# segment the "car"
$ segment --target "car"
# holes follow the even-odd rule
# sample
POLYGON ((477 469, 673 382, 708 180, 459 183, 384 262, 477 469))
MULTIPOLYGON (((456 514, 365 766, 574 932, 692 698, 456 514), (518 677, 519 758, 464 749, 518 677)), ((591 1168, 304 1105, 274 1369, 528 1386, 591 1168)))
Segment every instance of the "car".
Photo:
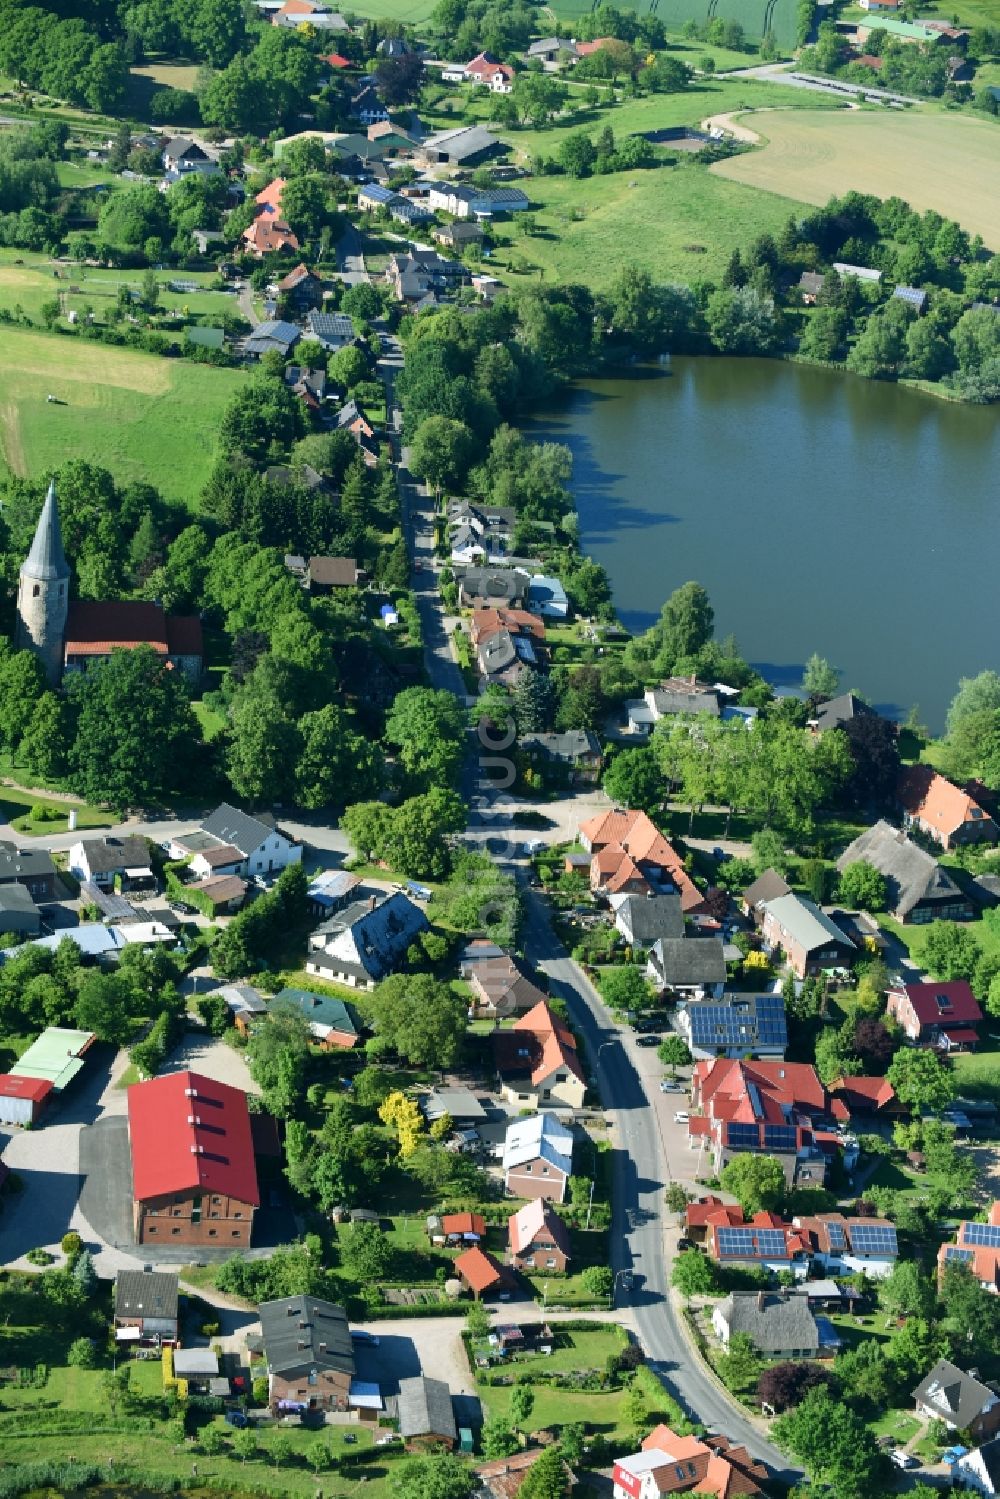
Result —
POLYGON ((686 1237, 680 1237, 677 1246, 679 1252, 684 1252, 695 1248, 693 1241, 686 1237))
POLYGON ((890 1455, 890 1460, 894 1465, 903 1470, 908 1470, 918 1467, 919 1463, 917 1459, 902 1449, 896 1449, 890 1455))
POLYGON ((226 1424, 237 1429, 246 1429, 254 1424, 250 1417, 243 1411, 239 1409, 230 1409, 225 1411, 224 1418, 226 1424))
POLYGON ((375 1335, 362 1329, 355 1328, 351 1330, 351 1336, 353 1341, 378 1348, 380 1340, 378 1335, 375 1335))
POLYGON ((634 1024, 637 1032, 651 1032, 659 1029, 661 1022, 654 1018, 647 1017, 638 1019, 634 1024))
POLYGON ((419 573, 423 571, 423 564, 420 558, 416 558, 413 563, 413 569, 415 573, 419 573))
POLYGON ((677 1091, 681 1091, 682 1085, 674 1080, 670 1079, 661 1079, 659 1086, 661 1092, 665 1093, 677 1091))
POLYGON ((651 1047, 660 1045, 661 1037, 659 1034, 649 1034, 646 1033, 636 1036, 636 1045, 643 1047, 651 1047))
POLYGON ((622 1290, 627 1293, 632 1290, 634 1280, 633 1273, 629 1270, 623 1270, 618 1273, 618 1279, 621 1285, 622 1290))
POLYGON ((675 1123, 686 1123, 689 1121, 690 1115, 688 1111, 684 1110, 674 1111, 673 1119, 675 1123))

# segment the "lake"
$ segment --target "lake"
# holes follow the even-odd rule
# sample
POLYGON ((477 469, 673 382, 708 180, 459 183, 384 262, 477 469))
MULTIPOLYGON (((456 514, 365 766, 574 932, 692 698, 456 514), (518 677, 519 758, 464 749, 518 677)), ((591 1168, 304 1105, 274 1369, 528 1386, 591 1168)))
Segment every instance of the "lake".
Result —
POLYGON ((838 372, 767 360, 677 358, 662 369, 644 369, 624 378, 582 382, 531 433, 570 445, 583 548, 607 568, 620 616, 633 630, 648 627, 671 591, 689 578, 699 580, 711 593, 718 637, 734 632, 744 655, 777 686, 798 686, 805 660, 815 650, 842 671, 842 687, 856 689, 886 712, 903 717, 916 702, 923 720, 939 731, 959 678, 1000 664, 1000 414, 996 408, 965 406, 838 372))

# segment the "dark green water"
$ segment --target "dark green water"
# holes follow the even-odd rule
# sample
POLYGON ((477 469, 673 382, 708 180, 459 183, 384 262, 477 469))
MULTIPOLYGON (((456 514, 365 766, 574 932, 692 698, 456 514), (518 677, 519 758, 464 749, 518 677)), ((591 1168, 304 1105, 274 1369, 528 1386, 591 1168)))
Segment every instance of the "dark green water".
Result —
POLYGON ((775 684, 798 685, 804 660, 815 650, 841 668, 843 687, 856 688, 885 711, 903 715, 916 702, 925 720, 938 730, 959 678, 1000 664, 1000 409, 962 406, 840 373, 769 360, 676 359, 662 371, 642 370, 630 378, 584 382, 532 431, 571 446, 583 547, 608 569, 619 611, 632 629, 648 626, 673 588, 695 578, 710 590, 719 636, 734 632, 745 655, 775 684))

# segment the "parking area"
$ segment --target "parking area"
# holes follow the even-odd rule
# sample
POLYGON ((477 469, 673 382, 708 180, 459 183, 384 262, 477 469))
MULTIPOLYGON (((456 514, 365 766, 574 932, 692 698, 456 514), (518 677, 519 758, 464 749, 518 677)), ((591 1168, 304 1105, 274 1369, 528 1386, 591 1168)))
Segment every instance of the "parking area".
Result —
POLYGON ((406 1319, 390 1322, 380 1321, 356 1324, 357 1329, 379 1340, 377 1345, 358 1339, 355 1344, 356 1371, 358 1379, 378 1382, 384 1395, 397 1393, 400 1379, 424 1373, 447 1382, 453 1395, 475 1396, 475 1385, 465 1354, 460 1335, 465 1324, 463 1316, 450 1318, 406 1319))
POLYGON ((190 1070, 198 1072, 213 1080, 259 1096, 260 1088, 252 1079, 243 1054, 220 1037, 188 1033, 167 1059, 161 1069, 161 1075, 190 1070))

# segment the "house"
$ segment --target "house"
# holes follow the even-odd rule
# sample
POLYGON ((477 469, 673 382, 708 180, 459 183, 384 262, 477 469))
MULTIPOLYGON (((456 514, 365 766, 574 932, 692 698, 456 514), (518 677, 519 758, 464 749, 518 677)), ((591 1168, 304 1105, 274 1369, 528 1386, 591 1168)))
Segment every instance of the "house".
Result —
POLYGON ((258 359, 269 353, 276 352, 286 359, 302 335, 301 330, 294 324, 284 320, 272 319, 258 324, 245 339, 243 345, 244 354, 251 359, 258 359))
POLYGON ((432 237, 437 243, 449 248, 459 250, 470 245, 481 245, 484 238, 484 231, 480 224, 459 220, 441 225, 433 230, 432 237))
POLYGON ((924 924, 937 920, 972 920, 974 915, 972 903, 962 892, 949 873, 930 855, 909 840, 905 834, 882 819, 851 843, 837 861, 837 868, 841 873, 848 864, 864 860, 874 865, 886 878, 890 913, 903 924, 924 924))
POLYGON ((118 881, 122 890, 155 887, 155 880, 151 866, 149 845, 146 839, 135 834, 120 838, 101 838, 79 841, 69 850, 68 867, 79 881, 91 881, 100 888, 109 889, 118 881))
POLYGON ((892 294, 893 299, 898 300, 912 308, 921 316, 926 309, 928 304, 928 294, 921 289, 903 285, 897 285, 892 294))
POLYGON ((276 7, 272 16, 272 24, 287 27, 296 28, 306 23, 322 30, 349 31, 349 26, 342 16, 330 12, 328 7, 317 0, 284 0, 284 3, 276 7))
POLYGON ((355 337, 353 322, 348 314, 323 312, 312 310, 306 317, 307 336, 317 341, 328 351, 335 352, 349 344, 355 337))
POLYGON ((56 900, 56 870, 51 856, 47 850, 34 848, 19 848, 13 843, 3 840, 0 843, 0 888, 16 884, 24 887, 36 902, 44 903, 56 900))
POLYGON ((509 1252, 511 1266, 518 1270, 546 1270, 565 1271, 571 1253, 569 1231, 557 1213, 542 1199, 534 1199, 508 1218, 509 1252))
POLYGON ((968 1489, 985 1496, 1000 1496, 1000 1438, 994 1438, 974 1450, 965 1452, 957 1458, 951 1469, 952 1483, 963 1490, 968 1489))
POLYGON ((455 1257, 454 1266, 455 1273, 471 1292, 476 1301, 488 1294, 497 1292, 505 1283, 503 1268, 493 1256, 481 1249, 477 1244, 455 1257))
POLYGON ((513 67, 502 63, 488 52, 482 52, 465 65, 464 76, 466 80, 478 86, 486 87, 496 94, 508 94, 512 92, 515 75, 513 67))
POLYGON ((457 1445, 458 1433, 449 1388, 446 1382, 425 1376, 400 1379, 397 1400, 399 1431, 407 1451, 438 1448, 451 1450, 457 1445))
POLYGON ((965 1264, 983 1288, 995 1294, 1000 1294, 1000 1201, 994 1201, 991 1206, 987 1222, 962 1221, 954 1244, 942 1245, 937 1256, 939 1283, 948 1263, 965 1264))
POLYGON ((722 940, 716 937, 698 938, 671 937, 658 939, 652 946, 647 959, 646 975, 662 993, 670 992, 678 997, 701 999, 708 997, 721 998, 724 989, 727 973, 722 940))
POLYGON ((392 189, 375 182, 366 184, 359 189, 357 201, 359 211, 377 213, 383 210, 387 210, 393 205, 402 201, 400 195, 392 189))
POLYGON ((929 981, 910 984, 894 983, 887 994, 887 1014, 901 1026, 908 1040, 945 1051, 974 1049, 979 1041, 978 1028, 983 1018, 982 1011, 967 980, 929 981))
POLYGON ((248 984, 223 985, 211 991, 210 995, 223 999, 231 1013, 236 1027, 242 1034, 248 1034, 253 1025, 260 1023, 267 1014, 267 1004, 259 990, 248 984))
POLYGON ((658 895, 638 895, 624 894, 612 896, 609 903, 614 913, 614 924, 626 943, 638 952, 646 951, 659 941, 676 941, 684 937, 684 920, 680 898, 676 893, 658 895))
POLYGON ((351 100, 349 109, 351 116, 366 127, 388 120, 388 110, 373 83, 365 83, 351 100))
POLYGON ((288 224, 279 218, 262 212, 244 231, 241 237, 246 251, 260 258, 267 254, 289 250, 297 252, 300 248, 300 243, 288 224))
POLYGON ((477 1244, 486 1236, 486 1224, 482 1215, 470 1212, 461 1212, 443 1215, 440 1220, 440 1227, 446 1243, 450 1246, 461 1244, 477 1244))
POLYGON ((351 1382, 355 1371, 353 1343, 346 1314, 342 1307, 312 1295, 301 1295, 263 1302, 259 1308, 263 1352, 268 1374, 268 1399, 273 1415, 291 1411, 348 1409, 351 1382))
MULTIPOLYGON (((850 263, 834 261, 833 268, 839 275, 877 284, 881 281, 882 274, 881 270, 861 266, 850 263)), ((858 40, 864 40, 860 36, 860 29, 858 40)))
POLYGON ((343 870, 326 870, 314 876, 307 889, 307 897, 312 915, 322 918, 342 909, 361 882, 360 877, 343 870))
POLYGON ((196 685, 201 679, 204 651, 201 621, 198 616, 170 616, 156 603, 132 600, 96 601, 77 600, 69 606, 64 647, 64 668, 66 672, 82 671, 99 662, 110 659, 112 651, 147 646, 196 685))
POLYGON ((841 728, 861 717, 878 717, 874 709, 851 691, 826 700, 817 706, 809 723, 815 733, 820 734, 836 728, 841 728))
MULTIPOLYGON (((476 1492, 484 1499, 517 1499, 518 1494, 530 1471, 546 1449, 540 1446, 519 1451, 505 1457, 476 1464, 473 1470, 477 1480, 476 1492)), ((570 1473, 567 1481, 571 1487, 576 1481, 570 1473)), ((498 1327, 497 1333, 502 1342, 503 1334, 498 1327)))
POLYGON ((722 696, 718 688, 700 682, 693 673, 688 677, 672 677, 665 680, 657 687, 647 690, 643 698, 652 711, 655 722, 664 717, 689 716, 704 713, 719 719, 722 713, 722 696))
POLYGON ((613 809, 585 821, 580 827, 579 838, 585 850, 591 854, 590 883, 592 890, 609 898, 617 894, 678 893, 684 914, 691 914, 703 906, 703 897, 684 868, 681 858, 644 812, 628 809, 613 809))
POLYGON ((517 1198, 563 1202, 567 1183, 571 1172, 573 1145, 573 1133, 552 1114, 546 1113, 512 1121, 507 1127, 502 1154, 502 1164, 507 1192, 517 1198))
POLYGON ((788 1042, 784 999, 780 994, 755 994, 733 993, 714 999, 680 1004, 673 1023, 696 1060, 720 1057, 737 1059, 751 1055, 760 1058, 783 1058, 788 1042))
POLYGON ((526 603, 529 579, 528 574, 519 569, 469 568, 459 577, 459 605, 475 610, 491 608, 510 607, 522 609, 526 603))
POLYGON ((824 969, 849 965, 857 953, 856 945, 814 902, 800 895, 790 893, 761 904, 761 933, 766 947, 772 954, 781 953, 794 974, 801 979, 818 974, 824 969))
POLYGON ((967 845, 1000 841, 1000 832, 993 818, 967 789, 957 786, 925 764, 905 767, 900 776, 896 792, 904 813, 904 826, 908 829, 915 827, 946 849, 967 845))
POLYGON ((542 644, 545 639, 545 627, 543 621, 536 615, 521 609, 509 609, 502 607, 474 609, 469 627, 472 644, 477 646, 480 641, 493 635, 500 630, 505 630, 512 634, 520 634, 542 644))
POLYGON ((308 559, 306 581, 309 592, 316 595, 325 595, 333 593, 337 589, 357 586, 360 574, 354 558, 342 557, 312 556, 308 559))
POLYGON ((16 883, 0 885, 0 933, 15 933, 28 937, 38 936, 41 930, 41 914, 30 892, 26 886, 16 883))
POLYGON ((277 282, 276 288, 279 298, 284 298, 296 315, 304 315, 308 310, 321 307, 323 299, 323 281, 303 263, 301 263, 277 282))
POLYGON ((659 1499, 659 1495, 691 1492, 723 1499, 764 1494, 769 1475, 766 1467, 752 1457, 746 1448, 734 1445, 724 1436, 679 1436, 663 1424, 657 1426, 643 1442, 641 1452, 620 1457, 613 1465, 613 1499, 659 1499))
POLYGON ((148 1268, 141 1270, 118 1269, 114 1285, 114 1323, 116 1343, 137 1343, 147 1348, 176 1343, 178 1336, 178 1276, 176 1272, 160 1272, 148 1268))
MULTIPOLYGON (((20 1077, 48 1080, 55 1094, 62 1093, 78 1075, 84 1066, 84 1057, 96 1038, 92 1032, 60 1027, 47 1027, 17 1060, 17 1073, 20 1077)), ((50 941, 52 951, 64 937, 62 934, 55 934, 50 941)), ((42 942, 33 945, 43 946, 42 942)))
POLYGON ((706 1246, 710 1257, 721 1265, 763 1268, 774 1274, 788 1272, 801 1280, 808 1274, 810 1258, 806 1241, 793 1225, 785 1222, 773 1213, 760 1212, 747 1221, 740 1208, 720 1206, 705 1217, 706 1246))
POLYGON ((507 148, 499 139, 480 126, 460 126, 428 136, 419 148, 418 154, 427 166, 442 165, 470 168, 480 165, 498 155, 504 154, 507 148))
POLYGON ((829 1084, 831 1100, 842 1105, 851 1118, 870 1116, 891 1118, 907 1112, 906 1106, 900 1103, 891 1084, 883 1077, 842 1077, 829 1084))
MULTIPOLYGON (((466 1125, 479 1123, 487 1117, 485 1108, 475 1094, 464 1088, 434 1088, 420 1101, 422 1111, 429 1124, 447 1116, 455 1125, 466 1125)), ((481 1235, 485 1230, 476 1230, 481 1235)), ((471 1215, 478 1220, 479 1215, 471 1215)))
POLYGON ((921 1419, 942 1421, 950 1430, 968 1431, 975 1441, 994 1435, 1000 1427, 1000 1397, 970 1372, 963 1371, 947 1359, 941 1358, 913 1392, 916 1413, 921 1419))
POLYGON ((551 70, 559 67, 564 64, 573 64, 579 59, 576 43, 564 38, 548 37, 531 43, 525 55, 528 60, 536 59, 540 61, 544 69, 551 70))
POLYGON ((763 1060, 750 1062, 739 1059, 717 1058, 696 1062, 692 1076, 692 1112, 688 1125, 690 1148, 708 1148, 716 1175, 733 1156, 746 1151, 771 1155, 781 1162, 790 1186, 799 1183, 822 1185, 826 1172, 824 1147, 835 1148, 835 1136, 828 1130, 829 1119, 836 1113, 814 1068, 807 1064, 763 1060))
POLYGON ((239 864, 234 866, 235 871, 247 876, 275 874, 292 864, 300 863, 302 859, 302 845, 283 832, 269 815, 253 816, 222 802, 194 833, 174 836, 168 851, 171 858, 196 857, 213 849, 225 849, 223 869, 229 873, 229 850, 234 849, 240 856, 239 864))
POLYGON ((728 1347, 734 1333, 745 1333, 750 1339, 757 1352, 771 1359, 802 1359, 833 1355, 839 1345, 839 1339, 825 1319, 817 1319, 809 1307, 807 1298, 762 1292, 733 1292, 714 1307, 712 1315, 713 1328, 723 1345, 728 1347))
POLYGON ((547 1000, 543 998, 509 1030, 495 1032, 493 1037, 495 1056, 503 1094, 510 1102, 536 1108, 544 1104, 560 1104, 572 1108, 582 1107, 586 1091, 586 1080, 574 1037, 566 1025, 555 1016, 547 1000))
POLYGON ((395 892, 381 901, 375 896, 357 902, 326 920, 309 938, 306 968, 309 973, 357 988, 373 989, 378 981, 392 973, 402 961, 409 947, 430 926, 423 911, 401 892, 395 892))
POLYGON ((187 887, 209 904, 211 916, 232 914, 239 910, 245 901, 249 886, 247 881, 235 874, 211 875, 187 887))
POLYGON ((446 295, 469 280, 469 272, 460 262, 442 257, 435 250, 413 248, 404 253, 396 253, 389 259, 384 277, 397 300, 418 302, 430 292, 446 295))
POLYGON ((489 634, 480 633, 476 646, 476 655, 480 672, 486 684, 499 683, 512 687, 527 673, 541 665, 540 657, 531 633, 516 627, 512 629, 500 627, 489 634))
POLYGON ((197 173, 201 175, 212 175, 220 171, 218 164, 200 144, 188 138, 176 137, 167 141, 162 150, 161 157, 165 172, 183 175, 190 173, 197 173))
POLYGON ((127 1102, 133 1189, 133 1226, 136 1244, 208 1244, 213 1241, 232 1249, 250 1245, 254 1213, 260 1202, 246 1093, 195 1072, 187 1070, 160 1076, 128 1087, 127 1102))
POLYGON ((570 785, 595 784, 599 779, 603 764, 603 755, 599 739, 591 730, 579 729, 559 732, 540 732, 521 735, 517 745, 532 763, 548 769, 558 769, 566 775, 570 785))
POLYGON ((523 960, 504 951, 499 951, 494 955, 476 956, 475 952, 462 963, 462 974, 469 982, 477 1015, 504 1019, 516 1014, 532 1011, 540 1003, 544 1003, 547 997, 535 983, 533 974, 523 960))
POLYGON ((778 899, 791 893, 791 887, 782 876, 772 868, 768 868, 755 880, 747 888, 743 895, 741 904, 744 914, 751 918, 759 925, 765 903, 778 899))
POLYGON ((285 987, 275 996, 272 1004, 296 1009, 308 1022, 311 1036, 325 1050, 348 1050, 354 1047, 359 1037, 360 1023, 350 1007, 337 997, 317 994, 299 988, 285 987))
POLYGON ((37 1124, 53 1091, 53 1082, 47 1077, 24 1076, 18 1073, 0 1074, 0 1125, 31 1127, 37 1124))
POLYGON ((803 304, 808 305, 814 305, 823 290, 826 278, 822 273, 803 271, 797 284, 802 296, 803 304))
POLYGON ((527 597, 528 607, 538 614, 547 618, 566 619, 569 614, 569 601, 564 587, 559 579, 542 575, 533 575, 529 581, 527 597))
POLYGON ((815 1261, 830 1275, 841 1276, 863 1273, 874 1279, 882 1279, 889 1275, 894 1267, 899 1253, 896 1230, 891 1222, 882 1218, 849 1216, 834 1212, 792 1219, 795 1227, 806 1242, 815 1261))
POLYGON ((901 8, 904 0, 858 0, 859 7, 871 13, 883 13, 896 14, 901 8))
POLYGON ((199 849, 191 859, 188 868, 201 880, 236 875, 243 866, 243 855, 240 849, 231 844, 218 844, 199 849))

